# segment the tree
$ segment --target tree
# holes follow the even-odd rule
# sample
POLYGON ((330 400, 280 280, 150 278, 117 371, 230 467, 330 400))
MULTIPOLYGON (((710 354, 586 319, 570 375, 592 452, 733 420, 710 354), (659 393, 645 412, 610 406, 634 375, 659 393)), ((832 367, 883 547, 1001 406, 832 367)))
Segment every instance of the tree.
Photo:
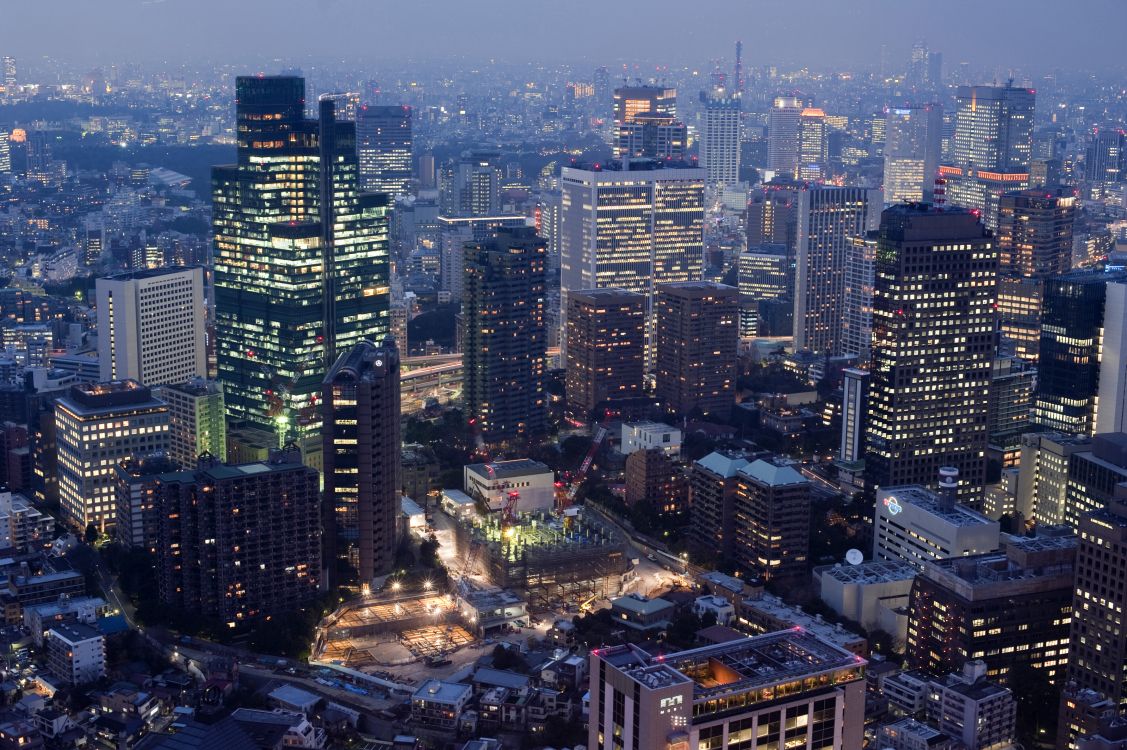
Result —
POLYGON ((97 527, 94 523, 89 523, 85 530, 84 538, 87 544, 92 544, 97 541, 99 534, 97 527))

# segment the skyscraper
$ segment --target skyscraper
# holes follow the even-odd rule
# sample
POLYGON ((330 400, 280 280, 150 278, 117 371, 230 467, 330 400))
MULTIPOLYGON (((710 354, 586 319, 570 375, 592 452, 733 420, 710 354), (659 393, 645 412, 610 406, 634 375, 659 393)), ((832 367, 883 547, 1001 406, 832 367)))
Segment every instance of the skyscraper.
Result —
POLYGON ((739 306, 738 289, 710 282, 681 282, 658 286, 655 359, 656 367, 656 396, 665 407, 676 414, 687 417, 696 413, 726 419, 734 407, 739 306))
POLYGON ((331 586, 366 586, 393 567, 397 541, 396 530, 400 493, 400 390, 399 353, 390 337, 380 347, 365 340, 341 355, 325 377, 322 394, 324 457, 324 559, 331 586))
MULTIPOLYGON (((700 275, 703 259, 705 170, 697 168, 668 167, 653 161, 630 162, 628 170, 614 162, 607 168, 564 167, 561 171, 561 291, 565 300, 568 291, 610 287, 620 288, 646 295, 652 306, 655 284, 696 280, 700 275)), ((652 343, 652 326, 648 335, 652 343)))
POLYGON ((568 296, 568 308, 566 316, 566 389, 568 412, 573 419, 586 423, 600 404, 637 398, 642 395, 645 361, 645 334, 647 314, 647 299, 644 295, 620 289, 573 290, 568 296))
POLYGON ((685 160, 688 143, 687 126, 671 116, 649 113, 634 115, 632 120, 619 125, 615 153, 618 158, 649 158, 673 161, 685 160))
POLYGON ((888 108, 887 113, 883 179, 885 200, 890 203, 905 201, 914 202, 931 200, 939 163, 942 133, 942 106, 936 103, 888 108))
POLYGON ((357 92, 332 92, 320 94, 317 101, 322 102, 329 101, 333 102, 336 119, 340 121, 356 122, 362 96, 357 92))
POLYGON ((203 272, 201 268, 165 269, 133 272, 97 279, 95 292, 98 317, 98 342, 101 379, 105 381, 131 379, 147 385, 178 383, 207 375, 205 343, 206 308, 204 294, 203 272))
POLYGON ((1031 157, 1035 94, 1033 90, 1008 85, 1004 87, 984 86, 960 86, 957 90, 954 140, 951 163, 940 167, 940 175, 946 179, 945 199, 948 203, 981 212, 987 228, 996 228, 997 198, 1001 193, 1028 188, 1031 157))
POLYGON ((821 108, 807 107, 800 113, 798 127, 798 163, 794 175, 797 179, 814 181, 826 179, 828 171, 828 137, 825 112, 821 108))
POLYGON ((1076 200, 1070 189, 1055 187, 1011 192, 1000 195, 996 236, 999 252, 1000 270, 1001 274, 1044 279, 1065 274, 1070 270, 1073 245, 1073 227, 1076 211, 1076 200))
POLYGON ((387 243, 387 195, 360 193, 354 123, 336 123, 332 101, 322 102, 319 121, 304 119, 304 80, 294 77, 238 77, 237 82, 238 163, 213 170, 216 332, 219 379, 224 383, 230 417, 264 430, 277 430, 280 442, 318 428, 315 400, 325 369, 343 352, 364 338, 381 337, 388 331, 389 273, 387 243))
POLYGON ((798 193, 795 290, 794 298, 795 348, 838 356, 843 350, 843 322, 846 310, 846 288, 847 262, 854 239, 877 227, 882 203, 880 190, 814 185, 798 193))
POLYGON ((799 163, 799 124, 801 114, 805 108, 800 99, 794 96, 777 96, 768 114, 768 169, 778 175, 794 176, 799 163))
POLYGON ((867 431, 866 475, 878 488, 911 484, 934 485, 941 467, 956 467, 961 479, 960 490, 965 498, 977 498, 985 481, 988 401, 994 346, 997 251, 991 237, 971 211, 943 210, 920 204, 903 204, 886 209, 882 214, 875 269, 870 409, 867 431))
POLYGON ((546 351, 546 335, 544 314, 546 245, 532 227, 499 228, 491 239, 466 245, 466 273, 463 303, 463 336, 464 398, 466 415, 475 430, 487 444, 531 438, 543 432, 546 426, 546 398, 543 386, 546 351))
POLYGON ((1045 281, 1039 350, 1038 380, 1033 405, 1033 422, 1049 430, 1073 434, 1120 431, 1112 428, 1114 414, 1122 409, 1116 407, 1112 384, 1118 381, 1117 370, 1122 369, 1121 358, 1127 355, 1117 347, 1104 347, 1104 337, 1110 345, 1127 330, 1123 317, 1127 298, 1127 272, 1078 271, 1045 281), (1107 377, 1109 402, 1102 403, 1101 388, 1107 377), (1102 418, 1108 429, 1097 429, 1097 421, 1102 418))
POLYGON ((1076 200, 1069 188, 1047 187, 1004 193, 999 199, 996 237, 1000 255, 999 308, 1000 327, 1003 337, 1013 344, 1015 354, 1034 361, 1038 360, 1041 329, 1041 307, 1046 279, 1067 273, 1071 267, 1076 200))
POLYGON ((616 131, 614 154, 616 158, 646 158, 679 160, 684 158, 688 143, 686 126, 676 118, 676 90, 668 87, 639 85, 621 87, 614 90, 614 120, 616 131))
POLYGON ((706 169, 709 184, 734 185, 739 182, 741 135, 741 101, 738 94, 726 92, 721 88, 710 93, 701 92, 701 98, 704 108, 700 147, 700 166, 706 169))
POLYGON ((17 62, 14 57, 6 56, 0 59, 2 64, 3 82, 5 92, 9 95, 13 94, 15 88, 18 84, 17 67, 17 62))
POLYGON ((92 523, 104 532, 116 522, 115 465, 122 460, 168 450, 168 406, 154 398, 149 389, 131 380, 73 386, 55 405, 55 436, 57 443, 60 508, 68 523, 82 531, 92 523))
POLYGON ((872 304, 876 254, 879 238, 875 230, 851 238, 847 251, 845 265, 844 300, 842 321, 840 350, 842 354, 856 356, 861 364, 866 366, 870 358, 872 338, 872 304))
POLYGON ((447 186, 447 195, 444 199, 443 214, 467 217, 481 217, 496 216, 501 213, 500 184, 501 179, 500 154, 494 151, 467 151, 462 154, 447 186))
POLYGON ((0 174, 8 174, 12 172, 10 133, 5 129, 0 129, 0 174))
MULTIPOLYGON (((1122 707, 1127 700, 1127 633, 1122 626, 1123 611, 1127 604, 1127 586, 1123 585, 1122 571, 1127 564, 1127 507, 1120 501, 1114 501, 1105 508, 1081 519, 1078 527, 1079 547, 1076 559, 1076 572, 1069 643, 1070 648, 1066 680, 1078 688, 1095 691, 1111 702, 1112 706, 1122 707)), ((1068 695, 1062 695, 1057 747, 1071 747, 1075 731, 1068 719, 1068 695)))
POLYGON ((1127 133, 1122 127, 1104 126, 1093 129, 1090 141, 1085 153, 1084 168, 1084 175, 1087 182, 1094 185, 1111 185, 1127 181, 1127 133))
POLYGON ((788 300, 793 292, 793 270, 791 258, 785 245, 769 244, 751 247, 740 255, 737 262, 738 286, 740 294, 740 336, 748 338, 768 335, 763 312, 764 302, 788 300))
POLYGON ((407 106, 388 106, 366 105, 360 107, 356 119, 357 148, 359 161, 360 188, 365 191, 386 193, 394 196, 408 194, 412 172, 412 109, 407 106))
POLYGON ((811 483, 792 466, 760 459, 743 466, 737 471, 732 531, 734 535, 733 560, 738 566, 767 580, 800 578, 806 573, 807 567, 811 514, 811 483))

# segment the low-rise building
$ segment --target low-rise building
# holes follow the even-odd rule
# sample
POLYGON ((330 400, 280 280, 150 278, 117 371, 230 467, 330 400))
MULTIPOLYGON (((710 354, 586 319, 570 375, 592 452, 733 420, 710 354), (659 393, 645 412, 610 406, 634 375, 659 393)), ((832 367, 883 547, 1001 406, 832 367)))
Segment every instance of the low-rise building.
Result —
POLYGON ((673 602, 660 598, 649 598, 636 594, 631 594, 611 600, 612 619, 616 622, 636 630, 646 630, 668 627, 675 608, 673 602))
POLYGON ((530 459, 515 459, 481 464, 469 464, 464 467, 464 492, 471 497, 482 499, 492 511, 502 510, 511 493, 519 493, 517 509, 521 511, 552 510, 555 504, 554 473, 546 464, 530 459))
POLYGON ((104 636, 95 628, 79 622, 54 624, 47 632, 45 640, 47 653, 47 665, 50 672, 64 683, 72 685, 84 685, 104 677, 106 670, 104 636))
POLYGON ((527 602, 516 594, 496 588, 482 590, 461 587, 456 595, 455 605, 464 624, 480 637, 485 637, 506 626, 514 626, 527 618, 527 602))
POLYGON ((963 750, 960 744, 953 738, 933 727, 909 717, 882 726, 879 732, 876 746, 885 750, 963 750))
POLYGON ((6 491, 0 491, 0 549, 14 550, 18 554, 25 554, 40 551, 49 546, 54 537, 55 522, 53 518, 35 508, 24 496, 6 491))
POLYGON ((52 602, 23 607, 23 623, 28 629, 37 646, 41 646, 48 630, 56 624, 71 622, 79 622, 86 625, 95 626, 99 618, 107 615, 111 607, 104 599, 97 597, 77 596, 73 597, 64 597, 52 602))
POLYGON ((838 647, 858 655, 863 655, 869 652, 866 638, 840 625, 827 622, 819 615, 811 615, 798 606, 787 603, 777 596, 764 592, 760 592, 737 602, 737 625, 740 629, 756 634, 772 632, 789 628, 799 627, 838 647))
POLYGON ((715 618, 716 624, 726 626, 733 622, 735 618, 735 607, 726 597, 717 595, 698 596, 693 605, 693 612, 701 618, 711 613, 715 618))
POLYGON ((964 665, 963 671, 931 681, 928 694, 928 713, 941 731, 960 741, 967 750, 999 750, 1010 747, 1015 739, 1016 715, 1016 703, 1012 692, 986 679, 986 665, 981 661, 972 661, 964 665))
POLYGON ((452 732, 457 728, 459 720, 473 694, 473 688, 468 684, 445 682, 434 678, 424 682, 412 695, 410 718, 413 725, 423 729, 452 732))
POLYGON ((622 423, 621 432, 620 452, 625 455, 629 455, 638 450, 659 449, 671 458, 676 458, 680 456, 682 439, 682 433, 680 429, 663 423, 648 421, 631 423, 622 423))
POLYGON ((837 565, 815 569, 815 575, 820 584, 820 596, 823 602, 841 616, 858 623, 868 631, 881 630, 890 634, 900 643, 905 643, 908 622, 907 607, 912 586, 917 570, 906 561, 866 561, 858 565, 837 565))

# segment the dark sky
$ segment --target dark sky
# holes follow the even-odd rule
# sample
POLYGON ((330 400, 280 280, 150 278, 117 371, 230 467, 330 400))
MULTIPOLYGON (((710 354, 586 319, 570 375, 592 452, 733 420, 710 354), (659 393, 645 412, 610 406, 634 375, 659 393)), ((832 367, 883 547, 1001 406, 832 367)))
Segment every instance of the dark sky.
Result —
POLYGON ((1094 72, 1124 67, 1123 33, 1127 26, 1127 0, 826 0, 283 0, 2 0, 0 52, 31 60, 47 55, 76 64, 167 60, 171 62, 285 60, 337 57, 379 59, 442 60, 457 56, 518 62, 540 59, 547 62, 644 60, 702 64, 713 57, 730 57, 733 40, 743 38, 747 64, 807 65, 817 69, 876 66, 881 44, 887 44, 891 61, 902 61, 914 39, 926 39, 931 49, 943 51, 947 66, 966 60, 979 69, 1014 67, 1036 72, 1056 67, 1094 72))

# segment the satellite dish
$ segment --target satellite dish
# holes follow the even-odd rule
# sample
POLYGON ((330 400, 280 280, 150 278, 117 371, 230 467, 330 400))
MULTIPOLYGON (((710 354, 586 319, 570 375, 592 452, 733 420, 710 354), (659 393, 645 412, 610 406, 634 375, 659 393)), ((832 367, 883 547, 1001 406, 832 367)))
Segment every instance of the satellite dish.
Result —
POLYGON ((859 550, 854 548, 847 551, 846 556, 846 561, 851 565, 860 565, 863 561, 863 553, 859 550))

